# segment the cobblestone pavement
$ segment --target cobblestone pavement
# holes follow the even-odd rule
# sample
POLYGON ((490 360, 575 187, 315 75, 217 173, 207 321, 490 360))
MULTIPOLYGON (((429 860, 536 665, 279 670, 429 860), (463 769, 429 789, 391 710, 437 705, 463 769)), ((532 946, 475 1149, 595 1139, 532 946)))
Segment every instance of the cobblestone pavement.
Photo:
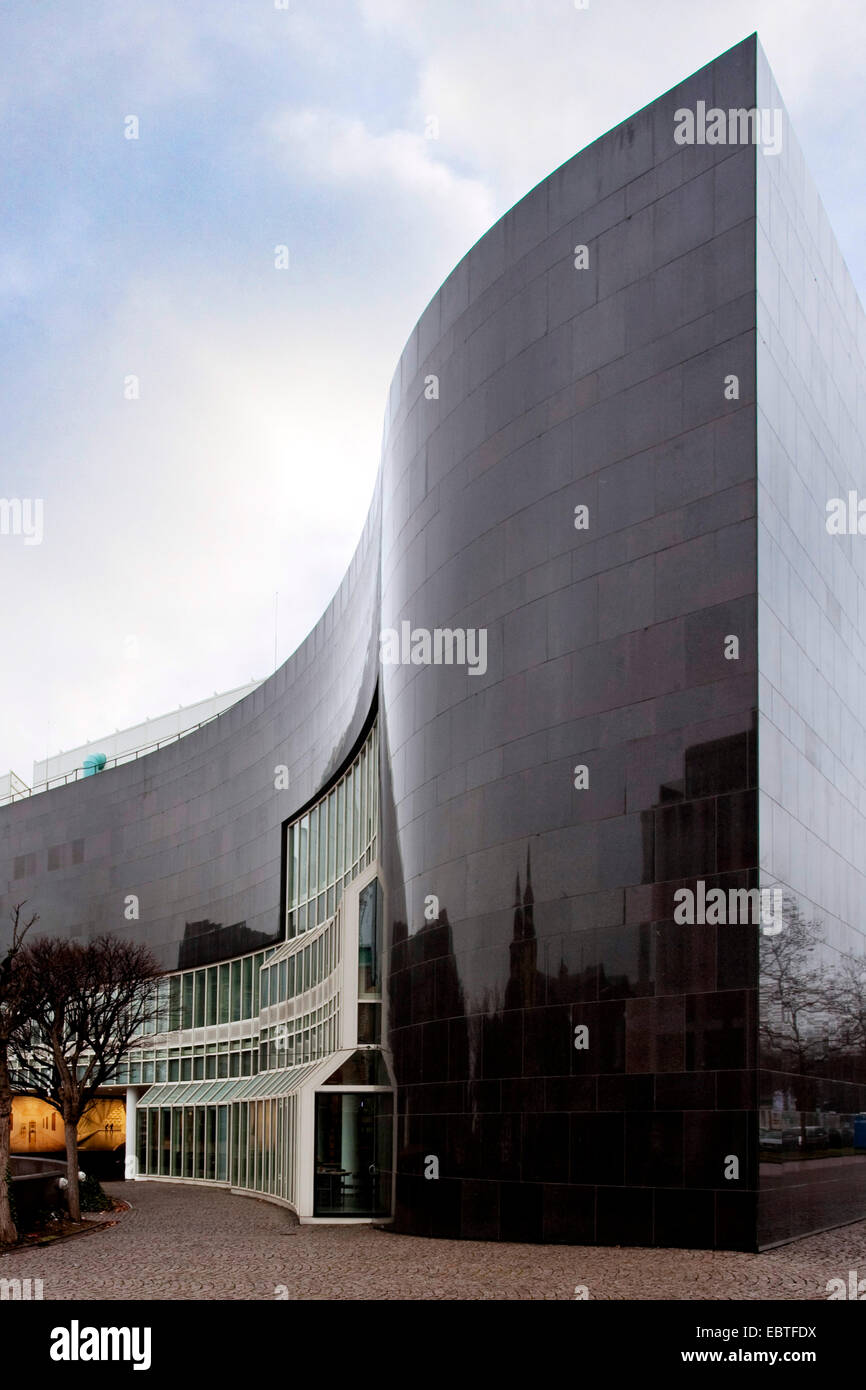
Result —
POLYGON ((762 1254, 459 1242, 400 1236, 366 1226, 300 1226, 286 1209, 219 1190, 164 1183, 108 1184, 106 1190, 133 1203, 114 1225, 49 1247, 0 1257, 0 1278, 43 1278, 45 1300, 271 1300, 275 1299, 544 1300, 574 1299, 577 1284, 587 1287, 590 1299, 613 1300, 778 1299, 825 1300, 827 1281, 857 1269, 866 1276, 866 1220, 762 1254))

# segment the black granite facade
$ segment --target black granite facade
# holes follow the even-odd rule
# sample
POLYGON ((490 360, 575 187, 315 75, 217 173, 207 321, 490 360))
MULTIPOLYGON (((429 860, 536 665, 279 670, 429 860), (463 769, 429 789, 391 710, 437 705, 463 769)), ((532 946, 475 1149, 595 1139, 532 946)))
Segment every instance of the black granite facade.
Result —
MULTIPOLYGON (((815 695, 777 653, 765 609, 785 623, 793 580, 763 558, 775 546, 792 574, 808 552, 814 605, 791 632, 819 671, 831 629, 850 640, 834 651, 819 709, 855 686, 864 651, 853 634, 864 564, 839 542, 854 576, 839 590, 827 536, 811 550, 811 526, 822 530, 826 471, 811 474, 817 516, 793 501, 770 433, 794 444, 780 386, 790 325, 760 241, 801 193, 800 169, 750 143, 676 143, 679 110, 754 108, 770 82, 753 36, 590 146, 540 184, 480 240, 448 278, 413 330, 392 382, 380 479, 359 550, 336 598, 311 636, 267 683, 205 729, 128 766, 0 810, 0 914, 27 897, 49 931, 124 930, 124 897, 140 897, 138 931, 170 969, 226 957, 282 938, 282 827, 335 776, 378 708, 381 761, 380 875, 386 887, 387 1036, 397 1088, 395 1219, 399 1231, 467 1238, 749 1249, 866 1212, 866 1186, 852 1142, 819 1166, 811 1120, 784 1163, 785 1122, 764 1113, 795 1090, 797 1114, 866 1108, 863 1042, 795 1066, 773 1027, 767 973, 791 922, 791 899, 846 924, 836 955, 861 953, 863 842, 852 810, 844 824, 845 893, 823 897, 801 877, 824 852, 807 764, 826 778, 820 797, 858 802, 839 771, 860 725, 810 724, 815 695), (677 920, 678 891, 748 890, 786 884, 786 931, 767 936, 759 923, 677 920), (378 638, 443 631, 485 636, 463 663, 385 659, 378 638), (797 814, 814 844, 795 870, 776 819, 797 814), (844 1199, 833 1207, 797 1174, 827 1172, 845 1161, 844 1199), (796 741, 797 755, 772 774, 779 753, 769 723, 796 741), (274 769, 289 766, 290 790, 274 791, 274 769), (761 416, 756 403, 764 382, 776 383, 761 416)), ((846 451, 839 489, 862 469, 863 391, 854 406, 823 316, 808 348, 820 378, 806 428, 826 405, 831 375, 859 426, 818 441, 846 451)), ((846 288, 838 343, 864 347, 862 314, 846 288)))
POLYGON ((755 927, 676 924, 673 893, 682 884, 745 888, 757 885, 755 317, 755 148, 675 144, 675 111, 703 99, 727 108, 754 105, 756 45, 748 41, 604 137, 541 183, 471 250, 420 320, 395 375, 383 470, 382 625, 487 629, 487 673, 445 666, 382 668, 382 741, 392 823, 382 827, 392 926, 390 1035, 399 1090, 397 1226, 416 1233, 489 1239, 741 1247, 755 1245, 757 980, 755 927), (739 376, 739 398, 726 400, 725 377, 739 376), (730 633, 740 641, 737 660, 724 655, 730 633), (439 1180, 424 1176, 432 1155, 439 1159, 439 1180), (438 400, 424 389, 437 376, 438 400))

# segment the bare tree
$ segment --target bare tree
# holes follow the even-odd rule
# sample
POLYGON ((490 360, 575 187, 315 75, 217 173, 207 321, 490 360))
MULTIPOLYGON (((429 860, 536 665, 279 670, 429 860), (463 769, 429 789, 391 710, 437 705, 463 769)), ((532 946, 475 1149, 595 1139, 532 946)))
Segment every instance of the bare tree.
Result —
POLYGON ((20 919, 24 902, 16 905, 11 913, 12 931, 11 943, 0 959, 0 1244, 14 1242, 17 1238, 17 1231, 11 1213, 7 1180, 11 1137, 12 1087, 9 1062, 10 1042, 23 1021, 23 974, 19 967, 24 939, 28 931, 38 919, 35 913, 25 923, 20 919))
POLYGON ((761 938, 760 969, 760 1032, 767 1063, 774 1058, 774 1065, 800 1075, 808 1075, 841 1049, 829 971, 821 957, 823 933, 820 923, 805 918, 795 904, 788 904, 784 916, 784 928, 781 934, 761 938))
POLYGON ((834 980, 834 997, 848 1051, 862 1062, 866 1053, 866 958, 844 954, 834 980))
POLYGON ((27 947, 20 960, 25 980, 24 999, 30 1025, 12 1037, 22 1088, 44 1100, 59 1112, 64 1124, 68 1179, 67 1198, 71 1219, 80 1220, 77 1127, 101 1087, 111 1082, 128 1047, 154 1013, 154 980, 159 968, 148 948, 105 935, 85 945, 67 940, 44 938, 27 947))

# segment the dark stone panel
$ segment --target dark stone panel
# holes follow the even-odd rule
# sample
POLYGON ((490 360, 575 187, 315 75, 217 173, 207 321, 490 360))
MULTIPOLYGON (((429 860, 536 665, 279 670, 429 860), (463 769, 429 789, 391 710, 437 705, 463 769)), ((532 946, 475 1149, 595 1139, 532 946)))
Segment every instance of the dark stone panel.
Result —
POLYGON ((621 1186, 624 1180, 624 1115, 620 1113, 572 1113, 570 1117, 570 1181, 581 1184, 603 1183, 621 1186))
POLYGON ((489 1181, 464 1181, 461 1185, 462 1190, 460 1235, 463 1239, 486 1240, 498 1240, 500 1236, 500 1182, 489 1181))
POLYGON ((600 1186, 597 1191, 596 1220, 596 1238, 598 1244, 611 1246, 618 1245, 646 1246, 653 1244, 653 1189, 600 1186))
POLYGON ((756 1225, 757 1217, 757 1196, 756 1192, 719 1191, 715 1193, 716 1209, 716 1247, 726 1249, 748 1251, 755 1251, 757 1247, 756 1225))
POLYGON ((431 1190, 429 1202, 430 1223, 429 1230, 431 1236, 449 1239, 459 1239, 461 1231, 461 1204, 462 1198, 460 1182, 440 1177, 439 1181, 429 1181, 427 1185, 431 1190))
POLYGON ((522 1180, 528 1182, 566 1183, 569 1178, 569 1116, 565 1114, 528 1113, 523 1115, 523 1151, 522 1180))
POLYGON ((715 1201, 713 1192, 699 1192, 660 1188, 654 1192, 654 1245, 662 1247, 705 1249, 715 1245, 715 1201))
POLYGON ((543 1184, 543 1215, 542 1238, 547 1243, 593 1244, 595 1240, 595 1211, 596 1189, 590 1185, 585 1187, 563 1184, 543 1184))
POLYGON ((521 1173, 522 1149, 522 1115, 514 1113, 490 1113, 481 1116, 482 1142, 482 1166, 485 1177, 496 1176, 509 1180, 519 1180, 521 1173))
POLYGON ((544 1083, 545 1109, 551 1111, 594 1111, 596 1107, 596 1076, 583 1076, 548 1078, 544 1083))
POLYGON ((634 1113, 626 1116, 625 1134, 626 1156, 626 1184, 635 1187, 681 1186, 683 1181, 683 1116, 680 1112, 634 1113))
POLYGON ((684 1185, 690 1188, 707 1188, 736 1191, 751 1186, 753 1166, 749 1138, 748 1112, 696 1111, 683 1114, 684 1166, 684 1185), (726 1176, 726 1170, 734 1171, 729 1163, 729 1159, 737 1159, 739 1176, 726 1176))
POLYGON ((742 1069, 751 1061, 749 1043, 750 993, 745 990, 730 990, 687 996, 685 1027, 685 1064, 687 1070, 742 1069))
POLYGON ((655 1106, 660 1110, 705 1110, 714 1109, 717 1101, 716 1078, 712 1073, 686 1073, 659 1075, 655 1078, 655 1106))
POLYGON ((520 1182, 501 1182, 500 1187, 500 1239, 508 1241, 535 1243, 543 1240, 543 1188, 539 1182, 524 1181, 520 1182))
POLYGON ((645 1111, 653 1109, 653 1077, 641 1075, 614 1075, 612 1076, 599 1076, 597 1083, 597 1110, 602 1111, 627 1111, 632 1110, 645 1111))

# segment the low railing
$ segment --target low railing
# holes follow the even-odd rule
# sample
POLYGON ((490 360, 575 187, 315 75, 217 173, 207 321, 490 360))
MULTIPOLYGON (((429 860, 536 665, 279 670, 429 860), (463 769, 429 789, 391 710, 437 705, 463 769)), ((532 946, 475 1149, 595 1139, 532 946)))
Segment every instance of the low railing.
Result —
POLYGON ((97 776, 110 768, 126 764, 176 741, 218 719, 234 706, 229 707, 183 730, 124 753, 108 759, 101 769, 79 767, 47 779, 30 787, 13 772, 9 772, 10 791, 0 796, 0 807, 48 790, 80 780, 86 776, 97 776))
POLYGON ((11 1154, 9 1160, 12 1190, 15 1203, 17 1223, 26 1227, 43 1211, 52 1206, 61 1206, 63 1202, 60 1181, 68 1170, 64 1161, 11 1154))

